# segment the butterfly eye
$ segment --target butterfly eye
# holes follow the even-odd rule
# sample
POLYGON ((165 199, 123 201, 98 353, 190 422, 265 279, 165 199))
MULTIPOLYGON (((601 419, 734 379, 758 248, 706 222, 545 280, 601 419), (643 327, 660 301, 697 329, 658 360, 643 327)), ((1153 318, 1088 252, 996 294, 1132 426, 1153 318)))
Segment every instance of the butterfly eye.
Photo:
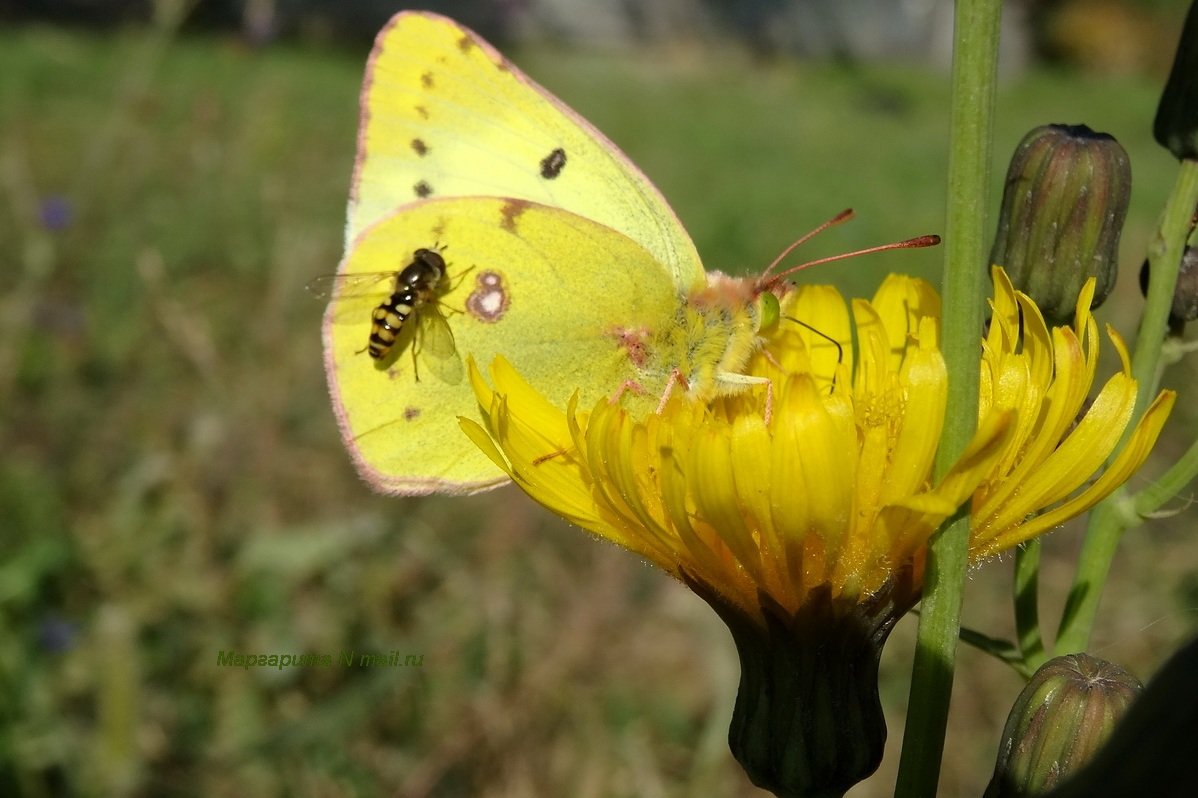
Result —
POLYGON ((756 298, 759 324, 759 331, 764 332, 770 330, 778 324, 781 316, 779 300, 776 295, 769 291, 764 291, 756 298))

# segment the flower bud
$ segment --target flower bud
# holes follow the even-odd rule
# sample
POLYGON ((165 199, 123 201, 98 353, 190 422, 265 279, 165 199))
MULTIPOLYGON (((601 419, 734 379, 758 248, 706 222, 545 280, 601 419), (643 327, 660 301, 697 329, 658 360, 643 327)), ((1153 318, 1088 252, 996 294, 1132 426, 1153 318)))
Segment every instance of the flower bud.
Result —
POLYGON ((1171 71, 1161 98, 1154 121, 1153 132, 1155 140, 1180 160, 1198 158, 1198 3, 1194 3, 1189 9, 1171 71))
POLYGON ((1118 724, 1114 733, 1095 757, 1076 774, 1050 793, 1051 798, 1125 798, 1130 795, 1151 798, 1191 798, 1198 783, 1198 762, 1193 754, 1195 741, 1198 737, 1198 694, 1194 689, 1194 674, 1198 673, 1198 638, 1194 638, 1175 653, 1158 671, 1118 724))
POLYGON ((1066 324, 1072 321, 1078 296, 1088 277, 1096 277, 1096 290, 1091 307, 1098 307, 1114 287, 1117 269, 1118 245, 1130 198, 1131 172, 1127 153, 1111 135, 1093 132, 1087 126, 1045 125, 1030 131, 1017 147, 1007 173, 997 232, 989 261, 1004 267, 1015 286, 1032 297, 1050 323, 1066 324))
POLYGON ((994 775, 983 798, 1017 798, 1044 794, 1079 770, 1109 737, 1116 724, 1142 689, 1141 683, 1125 669, 1082 653, 1053 658, 1038 670, 1016 700, 1005 726, 994 775))
MULTIPOLYGON (((1184 323, 1198 319, 1198 247, 1186 247, 1181 262, 1169 316, 1170 328, 1179 333, 1184 329, 1184 323)), ((1142 293, 1147 296, 1150 274, 1149 262, 1145 259, 1140 272, 1140 285, 1142 293)))

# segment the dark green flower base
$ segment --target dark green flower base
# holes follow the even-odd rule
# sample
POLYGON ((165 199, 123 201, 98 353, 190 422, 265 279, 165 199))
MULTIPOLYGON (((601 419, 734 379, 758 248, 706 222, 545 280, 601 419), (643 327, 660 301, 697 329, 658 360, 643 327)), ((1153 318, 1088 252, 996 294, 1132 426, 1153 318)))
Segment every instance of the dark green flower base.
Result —
POLYGON ((742 673, 729 735, 730 748, 755 785, 786 798, 837 798, 877 769, 883 753, 886 729, 878 692, 878 664, 882 646, 898 617, 911 605, 907 601, 900 611, 888 603, 880 612, 855 604, 837 604, 826 594, 813 597, 793 616, 766 596, 759 596, 763 617, 756 619, 703 586, 688 581, 689 586, 714 608, 731 630, 739 655, 742 673))

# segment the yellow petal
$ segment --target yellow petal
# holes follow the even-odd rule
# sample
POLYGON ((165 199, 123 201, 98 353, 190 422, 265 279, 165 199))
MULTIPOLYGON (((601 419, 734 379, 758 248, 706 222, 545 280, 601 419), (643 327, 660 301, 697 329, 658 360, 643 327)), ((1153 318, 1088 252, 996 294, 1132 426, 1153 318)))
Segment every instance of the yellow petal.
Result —
POLYGON ((893 455, 880 496, 880 504, 887 505, 925 489, 938 446, 942 429, 947 398, 947 370, 943 359, 938 350, 922 346, 909 350, 899 382, 906 387, 905 410, 893 446, 893 455))
POLYGON ((1124 447, 1099 478, 1086 489, 1068 501, 994 538, 977 541, 977 550, 971 550, 971 560, 983 559, 1031 539, 1088 510, 1126 481, 1147 459, 1174 405, 1176 393, 1163 390, 1146 412, 1124 447))

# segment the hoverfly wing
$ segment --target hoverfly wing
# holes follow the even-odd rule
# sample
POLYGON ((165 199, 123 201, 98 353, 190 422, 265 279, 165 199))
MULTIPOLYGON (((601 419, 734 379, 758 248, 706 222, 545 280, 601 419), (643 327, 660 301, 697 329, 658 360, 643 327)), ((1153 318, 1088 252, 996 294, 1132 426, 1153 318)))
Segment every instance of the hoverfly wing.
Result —
POLYGON ((465 375, 462 360, 457 351, 451 327, 439 307, 434 302, 422 307, 418 317, 415 344, 418 348, 421 364, 439 379, 447 384, 457 385, 465 375))
POLYGON ((335 295, 339 297, 347 297, 391 293, 394 289, 394 283, 378 285, 384 281, 394 280, 399 272, 393 271, 382 272, 362 272, 346 274, 337 273, 321 275, 311 280, 306 287, 309 293, 318 299, 330 299, 335 295))
POLYGON ((444 314, 434 302, 421 308, 419 316, 419 328, 420 344, 422 351, 431 357, 442 359, 454 356, 457 352, 452 330, 444 314))
POLYGON ((370 318, 371 311, 394 290, 394 283, 397 273, 393 272, 369 272, 346 274, 327 274, 316 277, 307 284, 306 289, 315 299, 329 301, 334 305, 332 319, 334 323, 359 323, 370 318))

